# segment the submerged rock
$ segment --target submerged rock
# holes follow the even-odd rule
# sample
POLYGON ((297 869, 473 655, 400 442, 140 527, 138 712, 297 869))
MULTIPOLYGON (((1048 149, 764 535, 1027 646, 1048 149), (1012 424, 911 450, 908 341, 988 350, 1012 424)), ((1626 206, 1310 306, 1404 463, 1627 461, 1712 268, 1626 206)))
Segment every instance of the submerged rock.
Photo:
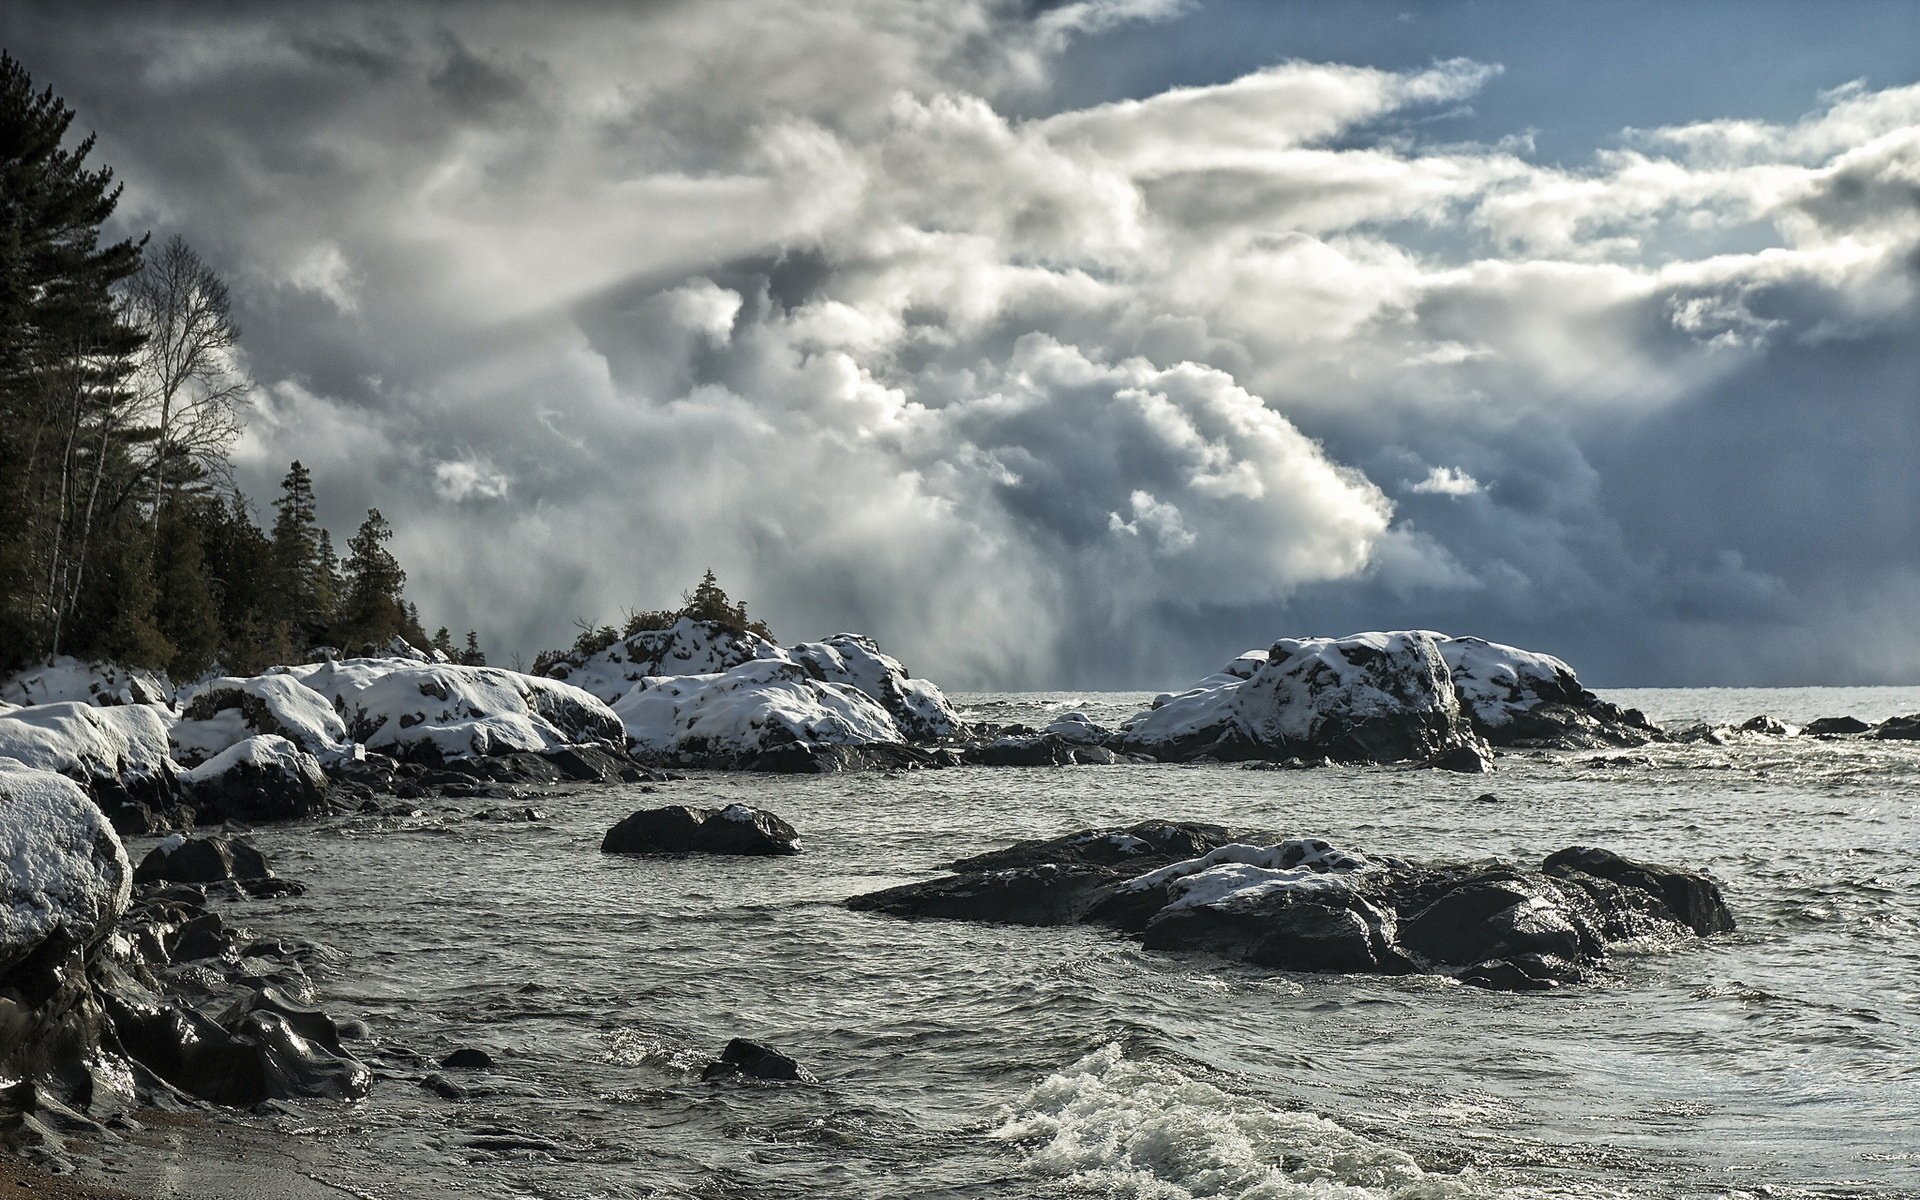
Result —
POLYGON ((1726 931, 1734 925, 1717 887, 1703 874, 1628 860, 1606 851, 1578 847, 1559 852, 1536 869, 1506 864, 1423 864, 1344 851, 1318 839, 1241 838, 1216 825, 1146 821, 1123 829, 1092 829, 958 861, 953 875, 850 898, 849 908, 898 916, 1037 926, 1097 924, 1121 929, 1152 949, 1210 952, 1281 970, 1352 973, 1439 972, 1478 986, 1533 991, 1587 980, 1605 963, 1609 944, 1630 938, 1677 939, 1726 931))
POLYGON ((729 1041, 718 1059, 708 1064, 702 1072, 702 1080, 740 1076, 783 1081, 811 1081, 812 1077, 796 1060, 769 1046, 744 1039, 736 1038, 729 1041))
POLYGON ((1751 718, 1737 727, 1739 731, 1748 733, 1779 737, 1790 737, 1796 732, 1796 728, 1765 714, 1751 718))
POLYGON ((720 809, 676 805, 638 811, 619 822, 604 837, 601 849, 607 853, 634 854, 672 854, 695 853, 772 856, 799 853, 798 834, 786 821, 766 810, 735 804, 720 809))

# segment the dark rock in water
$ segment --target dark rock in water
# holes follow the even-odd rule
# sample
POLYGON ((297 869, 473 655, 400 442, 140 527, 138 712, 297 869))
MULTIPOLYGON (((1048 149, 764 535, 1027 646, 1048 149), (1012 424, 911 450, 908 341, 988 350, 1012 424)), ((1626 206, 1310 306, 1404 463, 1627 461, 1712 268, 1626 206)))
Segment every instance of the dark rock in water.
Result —
POLYGON ((633 770, 634 764, 623 756, 617 756, 604 748, 593 746, 571 746, 548 751, 543 757, 569 781, 591 783, 610 783, 621 780, 625 771, 633 770))
POLYGON ((496 807, 482 810, 471 815, 474 820, 497 822, 533 822, 545 819, 545 814, 531 807, 502 808, 496 807))
POLYGON ((491 1070, 495 1065, 494 1059, 483 1050, 473 1047, 460 1047, 440 1060, 440 1066, 445 1069, 456 1070, 482 1071, 491 1070))
POLYGON ((1814 736, 1841 736, 1865 733, 1874 728, 1870 723, 1851 716, 1819 717, 1802 727, 1803 734, 1814 736))
POLYGON ((1641 891, 1661 901, 1673 919, 1702 936, 1734 930, 1735 922, 1717 885, 1704 874, 1663 866, 1635 862, 1603 849, 1571 846, 1546 858, 1542 869, 1548 874, 1563 877, 1579 872, 1641 891))
POLYGON ((1481 794, 1475 798, 1477 803, 1496 803, 1500 801, 1499 795, 1495 793, 1490 792, 1481 794))
POLYGON ((1777 719, 1766 715, 1757 715, 1738 726, 1739 731, 1773 736, 1789 736, 1792 732, 1791 728, 1777 719))
POLYGON ((740 1075, 769 1080, 811 1081, 812 1077, 794 1059, 764 1044, 737 1038, 729 1042, 718 1059, 706 1066, 702 1073, 703 1081, 740 1075))
POLYGON ((799 853, 797 832, 786 821, 768 811, 737 804, 718 809, 675 805, 635 812, 614 826, 603 839, 603 853, 641 854, 708 853, 742 855, 783 855, 799 853))
POLYGON ((1717 886, 1701 874, 1633 862, 1610 852, 1577 848, 1558 853, 1539 870, 1504 864, 1435 865, 1348 853, 1317 839, 1274 840, 1266 835, 1239 837, 1216 825, 1160 821, 1021 844, 954 863, 954 875, 850 898, 849 908, 911 918, 956 919, 1025 926, 1104 924, 1136 936, 1150 949, 1213 953, 1287 971, 1376 973, 1445 972, 1478 986, 1531 991, 1585 981, 1605 962, 1609 943, 1635 938, 1679 939, 1733 928, 1717 886))
POLYGON ((471 1094, 469 1089, 436 1073, 428 1075, 421 1079, 419 1085, 423 1089, 429 1091, 447 1100, 460 1100, 468 1098, 471 1094))
POLYGON ((1874 736, 1881 739, 1894 740, 1920 740, 1920 714, 1891 717, 1874 728, 1874 736))
POLYGON ((315 759, 283 739, 257 737, 182 776, 188 794, 196 808, 217 817, 253 823, 307 818, 326 814, 328 781, 315 759), (255 743, 277 743, 253 755, 238 756, 234 753, 255 743))
POLYGON ((859 745, 842 745, 795 742, 758 751, 737 760, 731 765, 743 770, 782 774, 828 774, 862 770, 893 770, 931 768, 940 765, 934 754, 924 749, 897 743, 874 743, 859 745))
POLYGON ((998 924, 1041 926, 1069 925, 1080 922, 1126 876, 1109 868, 1047 863, 997 871, 975 872, 854 897, 847 904, 855 910, 880 912, 903 917, 969 920, 998 924))
POLYGON ((141 861, 135 875, 135 883, 158 883, 207 884, 230 880, 256 880, 273 878, 273 873, 264 855, 241 838, 215 835, 164 842, 141 861))
POLYGON ((1427 764, 1430 768, 1460 773, 1485 773, 1494 770, 1492 755, 1484 745, 1467 743, 1456 746, 1431 759, 1427 764))
POLYGON ((221 1025, 232 1030, 254 1013, 274 1013, 304 1039, 319 1045, 336 1055, 345 1055, 339 1029, 330 1017, 317 1009, 296 1002, 271 986, 250 993, 230 1007, 220 1018, 221 1025))
MULTIPOLYGON (((310 1097, 349 1100, 365 1097, 371 1083, 371 1071, 361 1062, 302 1033, 317 1028, 302 1017, 289 1017, 271 1003, 237 1006, 242 1011, 221 1023, 170 1002, 114 990, 105 996, 117 1040, 135 1060, 176 1089, 214 1103, 245 1108, 266 1100, 310 1097)), ((329 1024, 327 1039, 339 1046, 329 1024)))
POLYGON ((968 765, 996 767, 1017 767, 1095 765, 1110 765, 1123 761, 1122 757, 1104 746, 1066 739, 1052 732, 1025 736, 1005 736, 986 742, 968 746, 961 751, 962 761, 968 765))

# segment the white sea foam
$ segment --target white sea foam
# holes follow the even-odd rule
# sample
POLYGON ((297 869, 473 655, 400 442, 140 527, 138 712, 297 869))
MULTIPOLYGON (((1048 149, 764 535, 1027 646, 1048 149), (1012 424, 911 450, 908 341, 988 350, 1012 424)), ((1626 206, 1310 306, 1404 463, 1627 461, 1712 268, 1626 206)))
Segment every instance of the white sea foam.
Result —
POLYGON ((1111 1043, 1041 1081, 1007 1108, 995 1137, 1021 1146, 1033 1175, 1061 1181, 1070 1192, 1145 1200, 1235 1197, 1250 1200, 1436 1200, 1497 1194, 1471 1174, 1444 1176, 1425 1172, 1409 1154, 1369 1139, 1312 1112, 1282 1110, 1233 1094, 1167 1064, 1136 1061, 1111 1043))

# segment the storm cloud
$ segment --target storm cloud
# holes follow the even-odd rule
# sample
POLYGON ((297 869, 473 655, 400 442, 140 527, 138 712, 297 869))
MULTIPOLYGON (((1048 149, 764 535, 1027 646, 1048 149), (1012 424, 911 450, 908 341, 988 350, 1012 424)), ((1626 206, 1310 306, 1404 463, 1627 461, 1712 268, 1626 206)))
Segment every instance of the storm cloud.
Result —
POLYGON ((1576 162, 1536 156, 1523 128, 1493 142, 1451 138, 1445 118, 1500 82, 1502 63, 1446 58, 1409 70, 1281 59, 1242 76, 1063 109, 1049 104, 1064 52, 1128 24, 1198 19, 1190 6, 1149 0, 722 3, 627 6, 79 6, 8 14, 7 46, 75 105, 127 187, 119 219, 130 231, 182 232, 233 281, 258 402, 240 451, 245 486, 263 499, 295 456, 313 469, 329 523, 344 533, 369 504, 389 514, 422 612, 524 656, 569 638, 573 621, 668 603, 708 566, 788 637, 859 628, 948 686, 1163 685, 1280 635, 1423 626, 1516 640, 1567 655, 1599 683, 1873 682, 1920 677, 1920 85, 1846 85, 1806 97, 1804 116, 1770 122, 1739 113, 1621 134, 1576 162))

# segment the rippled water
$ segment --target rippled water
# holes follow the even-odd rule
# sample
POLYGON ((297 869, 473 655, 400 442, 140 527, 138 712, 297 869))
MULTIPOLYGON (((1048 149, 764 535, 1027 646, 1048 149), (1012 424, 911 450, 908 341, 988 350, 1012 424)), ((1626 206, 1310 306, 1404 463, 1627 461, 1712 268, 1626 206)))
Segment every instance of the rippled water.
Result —
MULTIPOLYGON (((1506 756, 1490 779, 1393 768, 1274 772, 1174 766, 869 774, 815 779, 698 775, 649 796, 621 787, 539 802, 551 818, 529 826, 494 825, 431 809, 422 818, 261 831, 256 839, 310 894, 230 913, 257 932, 324 942, 318 1000, 336 1015, 365 1017, 382 1045, 432 1056, 476 1044, 500 1060, 492 1094, 452 1103, 418 1090, 405 1070, 352 1109, 307 1106, 271 1120, 315 1143, 318 1173, 365 1196, 584 1197, 1017 1197, 1920 1196, 1920 743, 1776 742, 1635 750, 1642 760, 1592 766, 1594 755, 1506 756), (925 876, 946 859, 1013 840, 1156 814, 1277 828, 1404 856, 1538 857, 1573 842, 1709 868, 1723 883, 1742 930, 1677 952, 1622 958, 1605 986, 1550 996, 1506 996, 1421 978, 1311 977, 1148 953, 1104 930, 1032 930, 900 921, 844 910, 845 896, 925 876), (801 827, 807 853, 779 861, 614 858, 597 852, 601 833, 628 810, 665 800, 766 805, 801 827), (768 1040, 819 1075, 816 1086, 699 1083, 698 1068, 733 1035, 768 1040)), ((1813 694, 1809 691, 1618 693, 1664 720, 1920 712, 1920 690, 1813 694)), ((1137 696, 968 697, 977 715, 1027 720, 1069 707, 1126 712, 1137 696)))

